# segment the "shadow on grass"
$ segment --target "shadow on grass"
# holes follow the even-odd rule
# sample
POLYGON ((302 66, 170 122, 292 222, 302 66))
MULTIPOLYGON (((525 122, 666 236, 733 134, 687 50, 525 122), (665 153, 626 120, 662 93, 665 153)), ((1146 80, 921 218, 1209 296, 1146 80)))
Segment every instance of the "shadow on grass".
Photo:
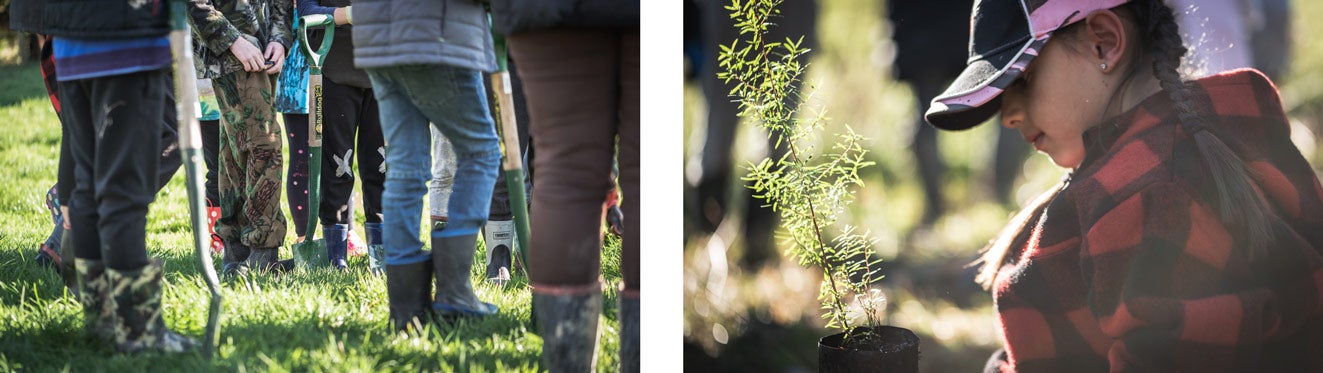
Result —
POLYGON ((247 323, 228 327, 221 339, 225 361, 250 368, 268 369, 277 368, 300 370, 311 368, 324 368, 330 370, 352 370, 352 367, 335 365, 340 361, 354 361, 354 365, 367 363, 369 369, 446 370, 470 371, 480 366, 490 371, 498 371, 497 362, 506 362, 499 369, 519 365, 508 362, 537 362, 539 349, 482 348, 494 336, 512 341, 523 333, 519 328, 505 326, 519 324, 513 317, 503 315, 480 320, 466 320, 428 330, 419 336, 392 333, 384 323, 362 322, 359 318, 333 327, 312 314, 287 321, 251 320, 247 323))
POLYGON ((0 338, 0 357, 18 357, 22 370, 37 371, 227 371, 224 366, 216 365, 198 353, 178 354, 147 353, 128 355, 115 353, 110 344, 96 339, 82 329, 82 315, 64 313, 29 325, 9 328, 0 338))
POLYGON ((24 248, 0 250, 0 290, 0 304, 7 306, 21 307, 29 303, 36 302, 43 303, 57 300, 66 296, 66 292, 63 281, 54 269, 37 265, 33 258, 36 250, 24 248))
POLYGON ((38 64, 24 64, 22 65, 0 65, 0 107, 14 105, 25 100, 47 97, 47 95, 38 64))

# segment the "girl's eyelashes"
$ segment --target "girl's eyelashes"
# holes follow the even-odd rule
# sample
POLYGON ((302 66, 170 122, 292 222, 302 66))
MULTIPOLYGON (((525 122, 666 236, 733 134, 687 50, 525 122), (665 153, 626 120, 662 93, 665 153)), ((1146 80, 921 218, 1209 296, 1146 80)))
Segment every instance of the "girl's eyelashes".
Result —
POLYGON ((1028 73, 1022 73, 1012 82, 1011 86, 1019 88, 1024 87, 1028 85, 1030 77, 1028 73))

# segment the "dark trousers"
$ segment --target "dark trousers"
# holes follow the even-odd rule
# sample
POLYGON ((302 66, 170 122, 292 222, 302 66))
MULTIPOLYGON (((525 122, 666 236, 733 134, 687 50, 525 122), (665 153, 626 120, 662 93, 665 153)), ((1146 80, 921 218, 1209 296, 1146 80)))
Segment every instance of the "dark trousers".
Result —
MULTIPOLYGON (((164 110, 160 131, 161 145, 160 164, 157 177, 158 182, 156 192, 164 187, 182 164, 182 160, 178 150, 178 146, 176 108, 171 104, 164 110)), ((74 180, 74 161, 71 152, 68 128, 62 123, 61 128, 61 142, 58 159, 56 189, 58 199, 61 205, 68 206, 71 199, 75 185, 74 180)), ((43 45, 41 52, 41 69, 46 87, 57 116, 61 115, 62 108, 50 39, 47 35, 47 41, 43 45)), ((173 103, 173 89, 168 93, 173 103)))
POLYGON ((200 122, 200 132, 203 144, 203 156, 205 165, 207 168, 204 179, 205 196, 207 200, 208 207, 213 207, 218 206, 219 199, 217 175, 218 175, 218 163, 220 135, 220 125, 219 120, 204 120, 200 122))
POLYGON ((68 128, 76 180, 70 207, 76 258, 102 259, 110 269, 133 270, 148 265, 145 246, 145 230, 148 208, 160 184, 158 172, 161 162, 161 119, 168 108, 174 108, 172 80, 168 68, 151 71, 97 78, 60 82, 63 122, 68 128))
POLYGON ((381 127, 377 102, 371 89, 342 85, 325 79, 323 85, 324 114, 322 152, 321 199, 319 217, 323 224, 349 224, 353 222, 351 198, 355 181, 353 169, 354 159, 358 160, 358 176, 363 182, 363 203, 366 222, 381 223, 381 205, 385 176, 382 166, 384 162, 384 139, 381 127))
POLYGON ((621 265, 626 291, 637 291, 639 287, 639 104, 639 31, 576 31, 539 32, 515 35, 510 38, 511 55, 518 61, 530 112, 532 140, 539 156, 533 160, 537 169, 531 221, 532 235, 537 241, 529 251, 532 283, 554 285, 580 285, 596 282, 599 274, 604 200, 611 185, 610 176, 618 138, 620 178, 624 199, 620 205, 626 215, 621 265))
POLYGON ((309 129, 308 125, 309 115, 296 113, 282 113, 285 128, 288 135, 288 144, 289 160, 286 171, 286 191, 288 208, 293 219, 296 235, 300 237, 306 236, 308 213, 307 208, 309 200, 308 189, 309 158, 308 149, 308 143, 309 129))

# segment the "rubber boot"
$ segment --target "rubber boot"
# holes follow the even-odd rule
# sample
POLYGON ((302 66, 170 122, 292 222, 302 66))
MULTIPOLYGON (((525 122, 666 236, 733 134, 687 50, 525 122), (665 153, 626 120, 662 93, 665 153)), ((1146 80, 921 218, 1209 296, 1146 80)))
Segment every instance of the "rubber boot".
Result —
POLYGON ((383 269, 385 255, 381 227, 381 223, 369 223, 364 224, 366 234, 367 238, 369 266, 370 271, 375 274, 380 274, 383 269))
POLYGON ((283 261, 279 260, 279 248, 271 248, 267 249, 253 249, 243 264, 251 270, 280 273, 288 270, 289 261, 283 261))
POLYGON ((331 224, 327 225, 323 225, 322 228, 328 258, 330 266, 341 271, 347 269, 347 260, 348 230, 349 228, 347 224, 331 224))
POLYGON ((533 288, 532 305, 543 342, 542 365, 551 372, 595 372, 597 335, 602 296, 600 284, 595 283, 584 285, 560 286, 535 284, 533 288))
POLYGON ((136 270, 122 271, 106 268, 105 276, 110 285, 111 295, 116 323, 114 344, 117 351, 127 353, 151 351, 168 352, 184 352, 193 350, 199 347, 199 342, 179 334, 166 327, 162 315, 162 265, 160 260, 154 260, 147 265, 136 270))
POLYGON ((607 218, 606 218, 610 232, 618 236, 623 235, 624 231, 623 227, 625 218, 619 204, 619 192, 613 187, 608 193, 604 208, 607 218))
POLYGON ((84 327, 87 332, 107 342, 113 341, 115 333, 114 312, 110 295, 111 290, 110 285, 105 274, 106 268, 101 260, 95 260, 78 258, 73 260, 76 268, 76 287, 81 289, 78 293, 78 299, 83 308, 84 322, 84 327))
MULTIPOLYGON (((39 245, 35 259, 38 264, 43 266, 47 266, 58 269, 64 266, 64 257, 72 260, 72 256, 62 256, 60 251, 62 242, 65 235, 64 224, 64 217, 60 210, 54 187, 47 194, 45 206, 51 213, 53 225, 52 231, 44 242, 39 245)), ((68 266, 72 267, 72 262, 68 266)))
POLYGON ((622 290, 620 294, 618 309, 619 313, 618 317, 620 333, 619 357, 620 365, 619 372, 626 373, 636 373, 640 371, 639 349, 640 345, 640 310, 639 295, 637 290, 632 291, 622 290))
POLYGON ((64 236, 65 236, 62 221, 56 224, 48 237, 38 248, 38 252, 35 258, 36 262, 40 265, 58 269, 64 266, 64 259, 69 257, 62 256, 60 251, 64 236))
POLYGON ((435 313, 445 321, 450 321, 462 317, 481 317, 496 314, 498 310, 495 305, 480 301, 472 289, 469 275, 476 247, 476 234, 447 237, 439 237, 434 234, 432 238, 432 260, 436 285, 436 294, 432 306, 435 313))
POLYGON ((225 246, 229 248, 223 252, 222 259, 222 275, 227 277, 240 276, 245 276, 250 268, 247 264, 247 260, 251 255, 251 249, 247 246, 239 242, 230 242, 225 246))
POLYGON ((513 256, 519 251, 514 240, 515 232, 514 220, 491 220, 484 226, 484 241, 486 245, 486 277, 488 282, 501 286, 509 282, 511 278, 511 264, 513 256))
POLYGON ((224 245, 222 240, 219 235, 216 234, 215 229, 216 222, 220 218, 221 212, 220 207, 213 207, 209 200, 206 209, 208 220, 208 230, 210 234, 210 248, 213 254, 219 254, 224 252, 224 245))
POLYGON ((420 331, 423 323, 427 320, 430 309, 433 274, 432 262, 428 260, 416 263, 404 265, 389 265, 385 267, 390 313, 390 321, 393 329, 397 331, 413 330, 420 331))
POLYGON ((66 285, 75 297, 79 297, 81 287, 75 262, 74 247, 72 243, 71 230, 63 230, 59 250, 61 257, 68 259, 61 261, 60 273, 66 285))

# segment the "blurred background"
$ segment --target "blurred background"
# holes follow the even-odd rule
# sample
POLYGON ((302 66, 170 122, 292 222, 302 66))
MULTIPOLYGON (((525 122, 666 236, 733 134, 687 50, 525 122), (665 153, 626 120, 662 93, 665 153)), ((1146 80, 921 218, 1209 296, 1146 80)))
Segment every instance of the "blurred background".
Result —
MULTIPOLYGON (((963 66, 971 0, 886 1, 882 0, 785 0, 772 40, 803 36, 812 51, 803 88, 811 98, 799 104, 803 115, 825 114, 828 132, 842 132, 847 125, 871 140, 869 158, 878 164, 861 171, 866 186, 857 190, 855 202, 842 220, 872 231, 878 241, 873 250, 883 260, 882 279, 876 286, 889 300, 882 314, 884 323, 910 329, 920 335, 922 372, 977 372, 1000 343, 990 295, 973 282, 975 271, 967 266, 1020 206, 1058 181, 1066 172, 1032 150, 1018 135, 1000 137, 1001 127, 991 122, 967 131, 937 133, 919 122, 922 108, 963 66)), ((715 79, 716 43, 728 44, 736 37, 722 0, 684 0, 685 79, 684 96, 684 230, 684 363, 687 371, 817 371, 817 339, 837 331, 825 329, 817 296, 821 272, 799 267, 782 256, 783 246, 776 241, 776 216, 758 205, 740 179, 748 163, 777 152, 760 129, 738 121, 725 89, 715 79)), ((1217 69, 1219 63, 1241 60, 1266 72, 1277 83, 1293 127, 1293 140, 1318 171, 1323 159, 1315 144, 1323 124, 1323 42, 1313 36, 1323 34, 1321 2, 1297 0, 1229 0, 1222 10, 1212 1, 1168 0, 1182 16, 1182 28, 1204 27, 1243 30, 1241 39, 1199 32, 1186 38, 1209 58, 1187 62, 1192 73, 1217 69)))

